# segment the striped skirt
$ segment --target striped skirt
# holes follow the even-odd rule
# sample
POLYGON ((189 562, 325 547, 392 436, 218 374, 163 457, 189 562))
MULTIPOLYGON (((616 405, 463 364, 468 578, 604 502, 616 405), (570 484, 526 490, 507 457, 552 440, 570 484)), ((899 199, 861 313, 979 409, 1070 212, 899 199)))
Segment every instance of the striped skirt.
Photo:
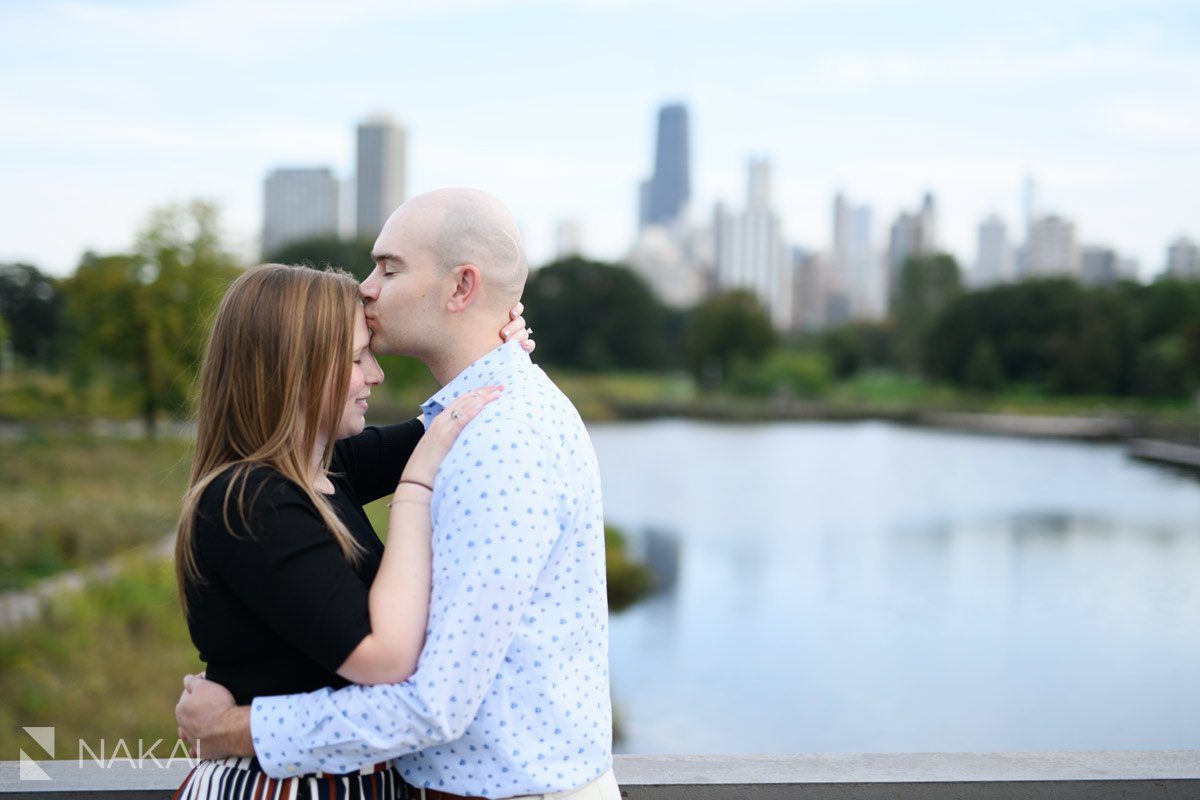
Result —
POLYGON ((283 779, 272 779, 262 770, 257 758, 227 758, 216 760, 203 760, 190 772, 174 796, 174 800, 381 800, 405 800, 404 783, 398 772, 387 762, 364 768, 358 772, 340 775, 326 774, 306 775, 283 779))

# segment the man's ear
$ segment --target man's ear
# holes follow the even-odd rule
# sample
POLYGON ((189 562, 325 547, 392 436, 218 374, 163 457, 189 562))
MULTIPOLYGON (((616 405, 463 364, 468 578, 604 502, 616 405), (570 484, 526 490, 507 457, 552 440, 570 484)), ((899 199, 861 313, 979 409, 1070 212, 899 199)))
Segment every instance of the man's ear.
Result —
POLYGON ((452 313, 464 311, 477 299, 481 290, 482 282, 481 272, 476 265, 468 263, 459 265, 452 270, 454 281, 453 291, 447 303, 447 310, 452 313))

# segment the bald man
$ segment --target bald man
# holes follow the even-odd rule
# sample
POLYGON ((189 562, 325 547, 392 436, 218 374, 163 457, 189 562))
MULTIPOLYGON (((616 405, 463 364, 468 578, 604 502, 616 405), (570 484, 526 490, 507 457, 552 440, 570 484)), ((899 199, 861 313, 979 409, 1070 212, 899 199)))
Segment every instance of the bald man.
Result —
POLYGON ((431 504, 434 562, 429 624, 417 671, 402 684, 324 689, 310 694, 257 698, 247 707, 237 707, 219 685, 193 680, 177 712, 182 725, 200 740, 204 759, 254 755, 270 777, 346 773, 392 759, 417 798, 432 800, 542 796, 620 800, 612 770, 606 587, 600 481, 591 442, 575 408, 515 341, 494 348, 495 332, 521 294, 529 270, 515 218, 496 198, 474 189, 454 188, 419 195, 398 208, 386 222, 373 248, 374 270, 361 286, 374 351, 418 357, 443 387, 422 406, 427 426, 455 397, 493 383, 506 388, 461 434, 437 475, 431 504))

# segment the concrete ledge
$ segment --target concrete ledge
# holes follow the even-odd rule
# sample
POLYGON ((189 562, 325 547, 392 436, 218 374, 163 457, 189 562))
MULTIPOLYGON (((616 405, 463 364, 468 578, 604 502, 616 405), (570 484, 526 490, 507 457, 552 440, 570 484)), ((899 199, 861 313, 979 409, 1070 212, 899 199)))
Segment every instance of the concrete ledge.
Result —
MULTIPOLYGON (((1200 751, 1117 751, 1109 752, 961 754, 854 754, 753 756, 616 756, 615 771, 626 800, 720 800, 847 799, 969 798, 973 800, 1010 800, 1029 798, 1126 798, 1200 798, 1200 751)), ((20 762, 0 762, 0 795, 20 796, 21 800, 106 800, 110 798, 169 798, 191 768, 183 759, 157 764, 149 759, 140 765, 118 760, 106 767, 90 761, 37 761, 49 780, 20 780, 20 762)))
POLYGON ((1108 752, 960 754, 848 754, 756 756, 618 756, 615 774, 629 800, 655 800, 739 798, 762 800, 789 798, 839 799, 976 798, 980 800, 1026 798, 1200 798, 1200 751, 1116 751, 1108 752))

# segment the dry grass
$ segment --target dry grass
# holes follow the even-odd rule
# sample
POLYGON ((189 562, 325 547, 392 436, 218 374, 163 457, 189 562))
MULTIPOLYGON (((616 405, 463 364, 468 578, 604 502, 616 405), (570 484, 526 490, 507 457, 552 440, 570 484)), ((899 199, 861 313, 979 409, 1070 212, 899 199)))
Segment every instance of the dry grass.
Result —
POLYGON ((180 497, 186 483, 190 444, 180 441, 130 441, 88 438, 38 438, 0 444, 0 590, 17 588, 60 570, 81 566, 165 536, 174 526, 180 497))
POLYGON ((41 621, 0 636, 0 760, 17 760, 20 748, 38 750, 20 731, 23 726, 55 726, 57 743, 56 758, 77 759, 80 739, 98 753, 100 739, 106 739, 110 753, 122 737, 135 754, 139 738, 148 749, 157 738, 165 739, 155 752, 164 759, 176 741, 173 708, 179 693, 181 675, 201 669, 177 603, 171 562, 144 558, 131 561, 116 579, 56 598, 41 621))

